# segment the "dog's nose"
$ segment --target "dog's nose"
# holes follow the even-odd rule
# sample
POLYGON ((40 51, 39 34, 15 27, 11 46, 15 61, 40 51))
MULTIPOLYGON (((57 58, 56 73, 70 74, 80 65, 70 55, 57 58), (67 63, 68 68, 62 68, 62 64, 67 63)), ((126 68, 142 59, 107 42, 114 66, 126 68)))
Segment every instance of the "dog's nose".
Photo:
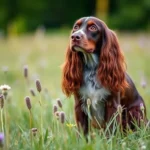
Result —
POLYGON ((81 35, 79 35, 73 34, 71 37, 72 40, 76 40, 77 41, 81 40, 81 35))

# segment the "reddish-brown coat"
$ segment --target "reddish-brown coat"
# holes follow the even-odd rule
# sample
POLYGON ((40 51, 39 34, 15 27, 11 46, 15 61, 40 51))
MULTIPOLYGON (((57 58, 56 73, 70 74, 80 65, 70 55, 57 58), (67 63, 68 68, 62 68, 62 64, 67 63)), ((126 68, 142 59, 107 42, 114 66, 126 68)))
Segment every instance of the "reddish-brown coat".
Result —
MULTIPOLYGON (((130 78, 126 73, 126 65, 124 59, 124 57, 122 53, 118 42, 117 37, 114 32, 109 29, 105 24, 105 23, 95 18, 93 20, 97 22, 100 26, 103 35, 100 36, 105 39, 101 39, 100 52, 99 60, 100 60, 99 66, 97 70, 98 74, 98 78, 102 85, 111 91, 111 95, 107 99, 105 106, 105 118, 104 123, 101 127, 105 128, 107 123, 109 122, 116 112, 119 104, 123 107, 121 122, 117 115, 117 120, 119 124, 121 124, 124 130, 129 126, 132 130, 134 127, 133 122, 135 119, 140 127, 140 119, 144 119, 145 124, 147 122, 146 115, 146 109, 144 104, 144 113, 145 117, 144 118, 142 112, 140 109, 140 104, 144 102, 142 98, 136 89, 134 84, 130 78), (121 93, 120 100, 118 103, 117 93, 121 93)), ((83 62, 79 54, 71 50, 69 45, 68 47, 65 62, 63 66, 62 83, 62 89, 65 94, 69 97, 73 94, 75 98, 75 116, 78 127, 82 127, 84 134, 88 134, 88 117, 83 111, 81 107, 82 103, 81 99, 78 92, 80 88, 83 83, 83 62)), ((97 127, 96 123, 94 121, 92 126, 97 127)))

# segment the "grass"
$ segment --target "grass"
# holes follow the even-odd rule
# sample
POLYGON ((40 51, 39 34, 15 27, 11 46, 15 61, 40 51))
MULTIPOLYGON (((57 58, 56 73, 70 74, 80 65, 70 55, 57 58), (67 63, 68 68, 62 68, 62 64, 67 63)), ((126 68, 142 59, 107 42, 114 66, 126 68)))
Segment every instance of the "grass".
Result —
MULTIPOLYGON (((108 139, 104 131, 98 131, 93 129, 92 135, 93 139, 87 144, 82 134, 80 139, 77 138, 77 129, 75 125, 73 111, 73 98, 67 99, 61 90, 61 71, 60 67, 64 60, 66 47, 67 47, 69 39, 69 33, 61 33, 57 32, 56 34, 52 33, 46 34, 38 30, 34 35, 26 35, 19 37, 10 37, 5 39, 3 38, 0 39, 0 85, 7 84, 12 87, 8 92, 7 100, 5 100, 4 107, 7 115, 4 124, 6 130, 8 135, 5 138, 7 144, 7 149, 14 150, 54 150, 52 149, 59 150, 75 150, 79 149, 86 150, 99 150, 97 149, 106 150, 115 150, 113 149, 122 150, 135 150, 150 149, 150 130, 143 127, 135 132, 130 131, 126 136, 121 135, 119 131, 115 134, 111 134, 108 139), (64 112, 66 120, 65 123, 61 123, 53 113, 53 105, 57 105, 57 98, 60 98, 63 108, 57 107, 60 112, 64 112), (30 97, 32 107, 29 112, 25 100, 26 95, 30 97), (36 82, 37 78, 40 82, 43 90, 39 93, 36 88, 36 82), (24 78, 24 66, 28 65, 28 77, 24 78), (37 128, 36 136, 33 135, 31 128, 37 128), (36 96, 32 96, 30 90, 32 88, 34 91, 36 96), (42 105, 38 104, 41 100, 42 105), (6 121, 8 125, 5 125, 6 121)), ((150 108, 149 110, 150 102, 150 78, 149 60, 150 52, 149 50, 150 46, 150 35, 143 33, 118 33, 120 44, 124 51, 127 64, 127 68, 128 72, 132 78, 145 101, 147 109, 148 118, 150 118, 150 108), (145 78, 147 84, 146 88, 142 88, 141 83, 142 78, 145 78)), ((0 123, 0 129, 2 128, 0 123)), ((6 146, 2 149, 6 149, 6 146)))

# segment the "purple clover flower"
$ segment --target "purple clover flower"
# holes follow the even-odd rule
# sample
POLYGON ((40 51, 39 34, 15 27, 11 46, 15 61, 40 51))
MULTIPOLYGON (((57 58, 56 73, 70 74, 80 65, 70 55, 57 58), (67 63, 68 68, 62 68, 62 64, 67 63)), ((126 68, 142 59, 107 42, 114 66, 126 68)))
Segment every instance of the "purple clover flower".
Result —
POLYGON ((3 147, 4 143, 4 133, 0 133, 0 147, 3 147))

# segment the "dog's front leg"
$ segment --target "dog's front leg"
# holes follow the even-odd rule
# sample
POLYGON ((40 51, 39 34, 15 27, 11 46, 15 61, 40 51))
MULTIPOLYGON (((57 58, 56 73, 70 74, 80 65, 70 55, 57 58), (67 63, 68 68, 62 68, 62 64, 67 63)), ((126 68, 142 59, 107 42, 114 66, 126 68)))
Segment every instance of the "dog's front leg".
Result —
POLYGON ((75 112, 75 117, 76 121, 79 131, 83 132, 85 136, 88 134, 88 117, 82 109, 82 102, 77 95, 76 97, 75 95, 75 108, 74 106, 75 112))

